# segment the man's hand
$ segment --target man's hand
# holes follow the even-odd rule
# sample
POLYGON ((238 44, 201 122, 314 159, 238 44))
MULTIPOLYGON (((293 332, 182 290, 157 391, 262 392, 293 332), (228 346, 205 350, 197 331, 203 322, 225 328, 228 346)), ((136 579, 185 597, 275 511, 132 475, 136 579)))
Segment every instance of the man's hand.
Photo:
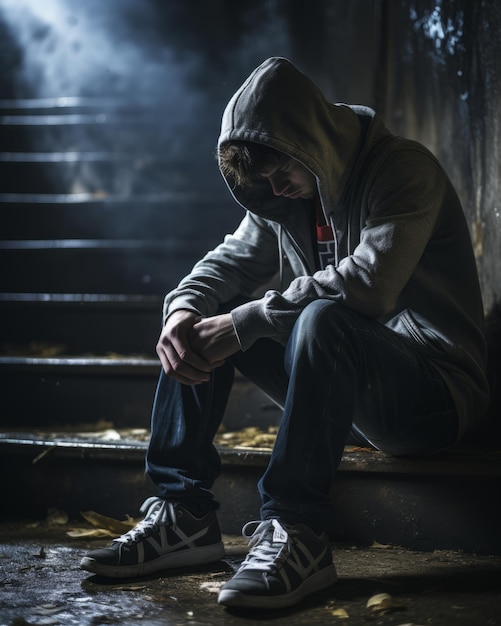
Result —
POLYGON ((196 352, 191 345, 189 335, 195 323, 199 320, 199 316, 194 312, 186 310, 179 310, 171 314, 168 318, 157 343, 156 350, 166 374, 183 384, 197 384, 208 381, 210 377, 210 373, 214 366, 196 352))
POLYGON ((206 318, 201 318, 189 329, 188 336, 190 345, 197 354, 214 368, 222 365, 225 359, 240 350, 240 346, 232 322, 231 314, 224 314, 206 318))

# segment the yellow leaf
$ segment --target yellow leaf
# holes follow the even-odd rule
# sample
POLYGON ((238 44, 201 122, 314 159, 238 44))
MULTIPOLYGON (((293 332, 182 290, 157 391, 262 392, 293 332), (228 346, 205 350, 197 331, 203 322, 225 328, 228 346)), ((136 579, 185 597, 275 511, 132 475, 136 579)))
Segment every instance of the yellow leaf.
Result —
POLYGON ((333 609, 332 614, 335 618, 336 617, 343 619, 349 618, 349 614, 347 612, 344 608, 339 608, 334 610, 333 609))
POLYGON ((130 518, 126 521, 120 521, 100 514, 93 511, 85 511, 81 513, 82 517, 93 526, 95 527, 109 530, 118 535, 124 534, 136 525, 136 521, 130 518))
POLYGON ((372 596, 367 602, 367 608, 371 608, 375 612, 381 611, 385 611, 403 608, 403 604, 388 593, 381 593, 372 596))
POLYGON ((117 534, 109 530, 97 528, 74 528, 66 533, 69 537, 74 538, 94 538, 115 537, 117 534))

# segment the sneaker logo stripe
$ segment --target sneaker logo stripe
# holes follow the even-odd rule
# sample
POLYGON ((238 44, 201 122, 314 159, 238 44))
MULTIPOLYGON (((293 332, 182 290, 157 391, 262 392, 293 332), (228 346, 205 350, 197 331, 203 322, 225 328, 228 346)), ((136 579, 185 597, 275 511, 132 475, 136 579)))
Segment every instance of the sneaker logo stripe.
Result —
POLYGON ((293 569, 304 578, 308 576, 315 571, 319 569, 319 566, 326 552, 325 548, 315 560, 313 556, 303 543, 299 542, 295 546, 307 557, 308 564, 306 567, 301 563, 299 559, 291 560, 289 562, 290 567, 293 569))
POLYGON ((209 529, 205 528, 191 536, 188 536, 178 528, 176 530, 176 535, 180 538, 180 542, 170 545, 167 539, 165 527, 162 526, 160 535, 161 541, 160 545, 152 536, 146 539, 151 546, 155 549, 158 554, 165 553, 169 548, 177 550, 178 549, 191 544, 207 534, 209 529))

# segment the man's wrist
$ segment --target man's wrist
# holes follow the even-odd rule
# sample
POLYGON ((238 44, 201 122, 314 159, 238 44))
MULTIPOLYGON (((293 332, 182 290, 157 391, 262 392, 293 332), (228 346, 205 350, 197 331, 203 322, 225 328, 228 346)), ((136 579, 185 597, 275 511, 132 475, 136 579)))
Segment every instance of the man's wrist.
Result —
POLYGON ((200 317, 200 314, 196 311, 189 309, 181 308, 177 308, 179 309, 174 309, 168 312, 164 320, 164 327, 168 320, 169 320, 174 316, 185 318, 184 317, 192 316, 195 318, 200 317))

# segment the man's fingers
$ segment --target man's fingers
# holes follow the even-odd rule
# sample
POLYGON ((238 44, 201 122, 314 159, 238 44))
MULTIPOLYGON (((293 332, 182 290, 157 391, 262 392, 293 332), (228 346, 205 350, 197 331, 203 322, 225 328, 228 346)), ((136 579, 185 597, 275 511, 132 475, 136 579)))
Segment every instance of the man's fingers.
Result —
POLYGON ((212 355, 210 350, 205 351, 206 343, 210 343, 211 333, 206 332, 207 337, 200 337, 198 332, 193 333, 193 328, 200 320, 200 316, 190 311, 180 310, 174 312, 167 320, 159 339, 156 349, 164 370, 167 375, 184 384, 198 384, 210 380, 210 376, 213 369, 224 361, 226 354, 216 355, 214 359, 209 359, 212 355))
POLYGON ((207 368, 207 364, 203 360, 199 359, 204 367, 204 370, 199 369, 180 357, 171 344, 165 345, 159 344, 157 347, 157 352, 164 370, 167 375, 184 384, 198 384, 210 380, 210 368, 207 368))
POLYGON ((185 364, 197 370, 208 373, 212 371, 212 366, 189 347, 186 342, 175 336, 171 337, 167 337, 159 342, 168 353, 169 362, 175 367, 185 364))

